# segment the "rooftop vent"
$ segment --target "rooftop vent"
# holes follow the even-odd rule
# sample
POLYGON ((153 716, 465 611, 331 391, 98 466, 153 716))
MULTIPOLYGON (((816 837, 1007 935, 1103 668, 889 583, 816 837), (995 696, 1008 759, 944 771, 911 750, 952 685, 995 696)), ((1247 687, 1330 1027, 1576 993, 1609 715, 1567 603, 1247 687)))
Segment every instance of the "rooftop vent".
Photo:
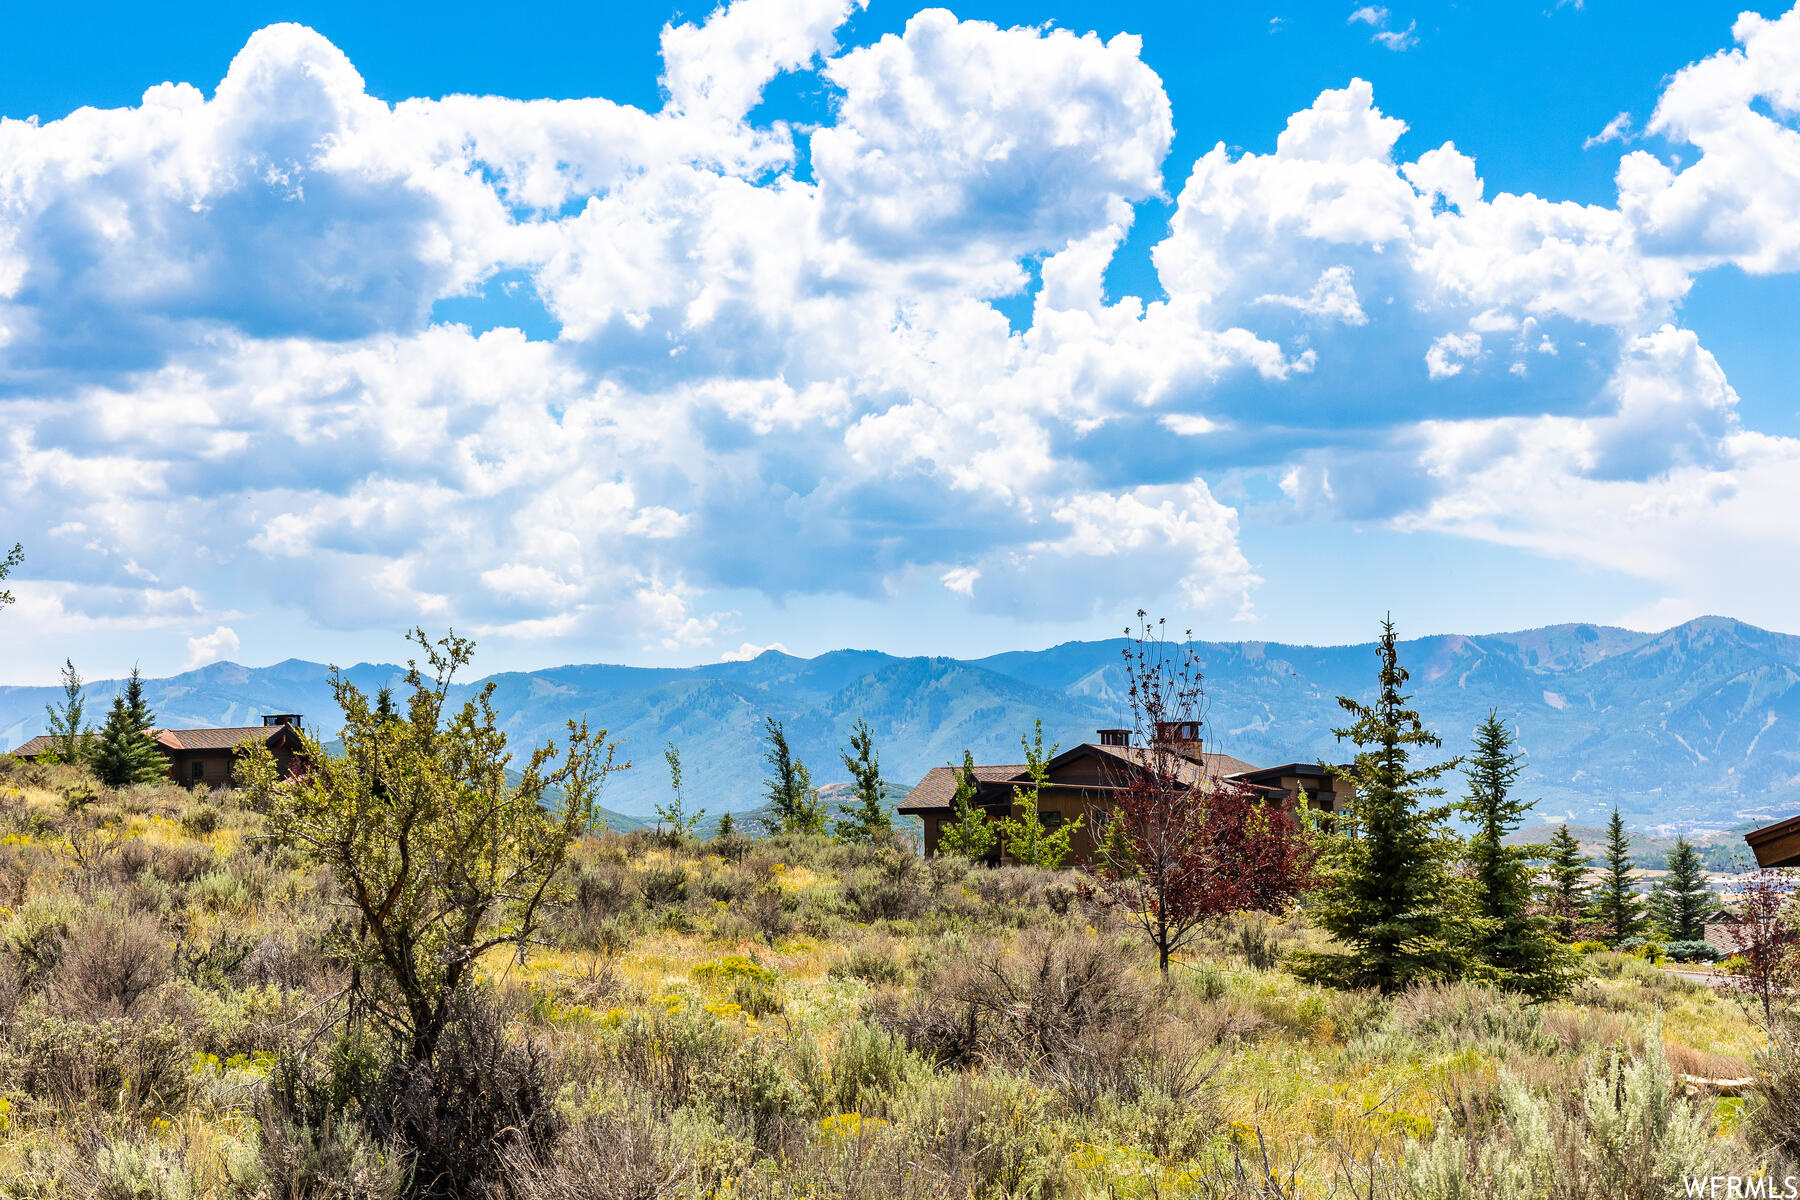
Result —
POLYGON ((1097 730, 1101 746, 1115 746, 1126 747, 1130 746, 1131 731, 1127 729, 1116 728, 1097 730))

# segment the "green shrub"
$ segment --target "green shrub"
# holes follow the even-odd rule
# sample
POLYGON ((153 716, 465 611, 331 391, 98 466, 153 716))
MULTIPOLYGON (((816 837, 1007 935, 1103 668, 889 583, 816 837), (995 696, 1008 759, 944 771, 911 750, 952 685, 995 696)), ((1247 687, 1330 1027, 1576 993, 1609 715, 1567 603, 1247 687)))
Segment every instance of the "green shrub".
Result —
POLYGON ((753 959, 740 955, 731 955, 700 964, 692 972, 696 979, 713 982, 747 980, 772 986, 778 977, 776 972, 757 963, 753 959))
POLYGON ((1714 962, 1719 956, 1716 947, 1704 940, 1676 941, 1668 943, 1665 949, 1667 957, 1677 962, 1714 962))
POLYGON ((508 1039, 504 1017, 488 997, 466 991, 453 999, 443 1031, 429 1058, 390 1058, 364 1107, 366 1122, 378 1142, 395 1147, 404 1157, 412 1183, 408 1195, 433 1200, 487 1200, 505 1189, 507 1157, 520 1153, 545 1154, 558 1137, 561 1122, 551 1102, 551 1088, 542 1051, 529 1040, 516 1045, 508 1039))
POLYGON ((1460 983, 1419 985, 1394 997, 1380 1026, 1356 1041, 1351 1052, 1369 1057, 1402 1059, 1414 1056, 1420 1043, 1447 1050, 1478 1049, 1503 1061, 1525 1054, 1555 1054, 1561 1043, 1544 1028, 1544 1010, 1514 994, 1483 985, 1460 983))
POLYGON ((1189 977, 1194 993, 1201 999, 1208 1002, 1219 999, 1226 993, 1228 985, 1225 974, 1217 968, 1206 963, 1195 966, 1189 977))
POLYGON ((221 815, 218 809, 209 804, 202 804, 183 813, 181 824, 183 830, 191 836, 203 838, 217 831, 221 824, 221 815))
POLYGON ((364 1129, 359 1115, 372 1094, 382 1063, 369 1042, 346 1033, 340 1036, 325 1055, 314 1057, 283 1051, 255 1108, 260 1134, 259 1167, 269 1193, 284 1200, 386 1200, 399 1195, 406 1160, 383 1151, 364 1129))
POLYGON ((923 1064, 909 1052, 901 1039, 884 1030, 859 1022, 846 1028, 833 1053, 826 1075, 826 1093, 822 1107, 836 1113, 858 1112, 866 1116, 887 1112, 892 1099, 923 1064))
POLYGON ((686 899, 688 892, 688 878, 686 872, 678 868, 663 868, 659 867, 640 873, 636 879, 637 886, 646 903, 654 908, 678 904, 686 899))
POLYGON ((743 977, 734 980, 730 994, 732 1000, 745 1012, 754 1017, 761 1018, 779 1013, 784 1006, 772 978, 743 977))
POLYGON ((191 900, 211 912, 220 912, 242 917, 249 915, 255 904, 244 879, 236 873, 227 869, 217 869, 197 879, 190 885, 188 894, 191 900))
POLYGON ((58 1010, 68 1015, 87 1018, 130 1016, 170 973, 171 953, 153 922, 142 917, 120 916, 103 910, 70 931, 55 966, 45 978, 45 993, 58 1010))
POLYGON ((1237 923, 1237 938, 1239 950, 1246 964, 1254 970, 1273 970, 1279 961, 1279 944, 1264 922, 1245 919, 1237 923))
POLYGON ((920 858, 889 846, 882 846, 874 863, 854 870, 842 885, 842 900, 858 922, 867 923, 920 917, 933 906, 933 874, 920 858))
POLYGON ((57 898, 32 898, 0 924, 0 945, 17 961, 25 985, 30 988, 47 976, 61 958, 68 934, 78 912, 72 899, 57 898))
POLYGON ((108 1143, 99 1149, 95 1163, 98 1176, 95 1200, 200 1200, 202 1193, 198 1188, 191 1173, 179 1157, 153 1143, 145 1144, 123 1139, 108 1143))
POLYGON ((63 1113, 94 1109, 150 1117, 181 1110, 191 1088, 188 1064, 192 1053, 187 1029, 160 1023, 125 1020, 85 1021, 46 1015, 14 1029, 10 1082, 35 1104, 63 1113))
POLYGON ((857 946, 843 959, 829 967, 829 977, 837 979, 854 979, 877 985, 898 985, 904 982, 906 975, 905 970, 892 954, 864 946, 857 946))
POLYGON ((1432 1143, 1409 1145, 1400 1194, 1428 1200, 1450 1197, 1484 1197, 1493 1200, 1525 1200, 1545 1195, 1544 1183, 1554 1181, 1557 1196, 1580 1197, 1681 1195, 1685 1180, 1719 1173, 1712 1144, 1710 1111, 1680 1096, 1657 1033, 1646 1033, 1644 1054, 1630 1059, 1615 1052, 1588 1058, 1579 1086, 1563 1094, 1545 1094, 1510 1074, 1503 1075, 1499 1091, 1501 1119, 1484 1130, 1458 1130, 1449 1122, 1440 1124, 1432 1143))
POLYGON ((93 779, 81 777, 63 783, 58 788, 58 795, 64 811, 72 815, 79 815, 86 812, 100 797, 101 789, 93 779))

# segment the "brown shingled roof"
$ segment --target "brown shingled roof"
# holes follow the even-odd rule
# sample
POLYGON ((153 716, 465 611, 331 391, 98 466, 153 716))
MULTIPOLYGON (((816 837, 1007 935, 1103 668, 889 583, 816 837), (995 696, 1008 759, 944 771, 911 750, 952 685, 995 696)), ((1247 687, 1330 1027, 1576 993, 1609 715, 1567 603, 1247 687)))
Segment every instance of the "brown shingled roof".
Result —
MULTIPOLYGON (((959 767, 933 767, 898 807, 898 811, 912 813, 953 807, 959 767)), ((1204 777, 1228 777, 1255 770, 1251 765, 1228 755, 1207 753, 1202 755, 1199 762, 1185 756, 1180 758, 1178 769, 1184 782, 1197 783, 1204 777)), ((1057 757, 1057 762, 1078 751, 1089 751, 1129 765, 1142 766, 1149 752, 1145 748, 1109 746, 1092 743, 1084 743, 1057 757)), ((983 783, 1025 783, 1026 766, 1022 764, 975 766, 976 778, 983 783)))
POLYGON ((242 745, 260 742, 267 742, 289 728, 281 725, 269 726, 168 730, 153 731, 156 740, 167 748, 179 750, 232 750, 242 745))
MULTIPOLYGON (((242 745, 260 742, 266 743, 282 733, 288 726, 260 726, 170 730, 152 730, 151 735, 165 749, 186 751, 207 750, 233 750, 242 745)), ((12 752, 17 758, 40 755, 54 748, 54 739, 46 735, 37 735, 12 752)))
MULTIPOLYGON (((932 768, 898 807, 899 812, 912 812, 927 809, 947 809, 953 806, 960 767, 942 766, 932 768)), ((1023 775, 1026 769, 1024 764, 985 766, 977 765, 974 769, 977 780, 986 783, 1004 783, 1023 775)))
MULTIPOLYGON (((1227 777, 1256 770, 1251 765, 1228 755, 1213 753, 1202 753, 1198 762, 1184 755, 1179 757, 1178 773, 1184 782, 1197 783, 1203 777, 1227 777)), ((1089 750, 1112 759, 1135 766, 1144 766, 1152 751, 1147 747, 1125 747, 1085 743, 1075 749, 1089 750)))

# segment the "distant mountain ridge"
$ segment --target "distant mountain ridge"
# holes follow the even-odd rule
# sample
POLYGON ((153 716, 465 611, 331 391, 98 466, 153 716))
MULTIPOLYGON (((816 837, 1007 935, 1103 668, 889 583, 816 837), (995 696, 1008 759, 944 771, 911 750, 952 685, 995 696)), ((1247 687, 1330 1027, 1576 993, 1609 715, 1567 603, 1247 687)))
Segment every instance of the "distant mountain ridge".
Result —
MULTIPOLYGON (((1547 818, 1597 819, 1618 803, 1635 824, 1730 825, 1758 813, 1786 815, 1800 808, 1800 638, 1710 616, 1653 634, 1582 623, 1508 633, 1430 636, 1402 643, 1416 705, 1454 754, 1490 706, 1515 725, 1529 764, 1520 784, 1547 818)), ((1124 714, 1123 639, 1111 639, 963 660, 840 649, 807 660, 772 651, 751 660, 672 669, 587 664, 494 675, 496 704, 509 734, 523 744, 556 735, 567 717, 585 715, 620 739, 636 766, 607 785, 606 805, 641 818, 668 794, 662 747, 673 740, 682 750, 689 804, 742 812, 761 804, 762 719, 776 717, 821 784, 846 778, 838 753, 859 716, 873 725, 886 778, 904 786, 970 748, 978 759, 1015 761, 1020 737, 1040 717, 1048 740, 1071 746, 1124 714)), ((1304 647, 1259 641, 1196 644, 1206 674, 1212 739, 1218 749, 1259 764, 1345 758, 1330 730, 1342 720, 1336 696, 1371 694, 1375 662, 1372 644, 1304 647)), ((292 659, 261 669, 221 663, 146 684, 160 722, 173 727, 252 723, 264 712, 299 711, 317 728, 336 733, 326 666, 292 659)), ((60 696, 52 687, 0 687, 0 740, 8 748, 43 730, 45 705, 60 696)), ((361 663, 346 672, 369 691, 400 678, 401 667, 361 663)), ((117 682, 92 684, 90 712, 102 712, 117 682)))

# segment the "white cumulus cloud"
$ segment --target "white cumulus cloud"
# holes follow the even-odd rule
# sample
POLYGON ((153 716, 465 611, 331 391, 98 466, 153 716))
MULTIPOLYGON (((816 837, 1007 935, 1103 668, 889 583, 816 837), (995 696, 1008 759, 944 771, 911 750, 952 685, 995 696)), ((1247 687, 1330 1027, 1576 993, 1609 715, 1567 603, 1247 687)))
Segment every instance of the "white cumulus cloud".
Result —
POLYGON ((187 638, 188 659, 186 667, 190 670, 201 666, 235 657, 240 651, 240 638, 234 630, 225 626, 218 626, 210 633, 203 636, 187 638))
MULTIPOLYGON (((665 106, 652 113, 603 98, 378 100, 339 48, 296 24, 256 32, 217 83, 158 85, 134 106, 0 126, 0 505, 39 536, 11 623, 27 630, 170 628, 215 658, 246 609, 299 613, 334 631, 450 623, 490 636, 688 649, 723 639, 738 595, 890 597, 914 584, 986 612, 1068 619, 1166 594, 1211 615, 1251 618, 1264 568, 1244 552, 1239 498, 1252 475, 1274 484, 1282 519, 1352 518, 1514 544, 1685 588, 1664 544, 1714 521, 1711 546, 1792 545, 1767 516, 1791 499, 1795 443, 1746 428, 1724 372, 1679 317, 1696 273, 1729 263, 1758 273, 1800 269, 1800 16, 1739 18, 1734 48, 1676 71, 1618 176, 1616 204, 1495 191, 1457 142, 1398 153, 1406 123, 1353 78, 1289 116, 1267 153, 1209 149, 1172 190, 1163 177, 1177 117, 1137 38, 967 21, 933 8, 872 42, 850 38, 852 0, 739 0, 663 36, 665 106), (1107 274, 1145 208, 1171 190, 1174 210, 1150 235, 1156 294, 1117 295, 1107 274), (780 72, 811 72, 832 94, 815 128, 754 118, 763 89, 780 72), (439 313, 499 291, 543 310, 526 328, 463 327, 439 313)), ((1408 42, 1383 9, 1350 20, 1408 42)), ((1771 605, 1800 580, 1767 579, 1771 605)))

